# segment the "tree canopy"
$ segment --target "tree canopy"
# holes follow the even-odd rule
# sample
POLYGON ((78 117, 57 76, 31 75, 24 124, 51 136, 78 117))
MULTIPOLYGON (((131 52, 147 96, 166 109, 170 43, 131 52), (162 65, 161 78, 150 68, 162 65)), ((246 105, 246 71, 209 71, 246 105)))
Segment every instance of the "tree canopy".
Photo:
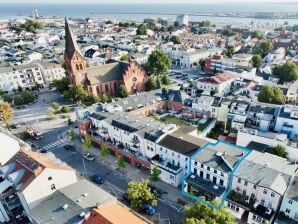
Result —
POLYGON ((137 29, 136 31, 137 35, 147 35, 147 29, 146 25, 142 24, 140 24, 137 29))
POLYGON ((154 166, 151 172, 150 177, 150 181, 155 183, 156 182, 160 181, 160 176, 161 172, 157 167, 156 163, 154 163, 154 166))
POLYGON ((86 135, 85 138, 84 142, 83 147, 86 151, 90 150, 91 146, 92 148, 92 143, 89 135, 86 135))
POLYGON ((68 81, 66 77, 63 78, 59 80, 53 80, 52 85, 55 87, 56 91, 62 94, 64 91, 68 89, 68 85, 69 85, 68 81))
POLYGON ((250 35, 251 37, 252 38, 263 39, 264 38, 262 33, 259 31, 253 31, 253 33, 252 31, 250 35))
POLYGON ((268 40, 261 43, 261 44, 253 49, 253 54, 260 55, 264 58, 269 52, 273 50, 273 45, 271 41, 268 40))
POLYGON ((148 181, 146 180, 144 180, 139 182, 137 181, 130 181, 128 184, 128 190, 127 188, 128 197, 130 201, 130 206, 133 208, 139 209, 144 207, 144 206, 148 204, 152 206, 156 206, 157 204, 157 200, 155 195, 151 191, 148 186, 148 181))
POLYGON ((280 79, 280 83, 289 82, 290 82, 294 81, 298 79, 298 66, 294 63, 289 61, 284 64, 280 66, 278 66, 273 69, 273 73, 279 77, 280 79))
POLYGON ((225 207, 219 208, 221 209, 216 209, 204 204, 198 202, 191 206, 186 206, 184 211, 186 218, 180 223, 185 224, 232 224, 236 224, 236 220, 234 216, 228 211, 227 211, 225 207))
POLYGON ((234 56, 235 50, 234 46, 228 46, 227 49, 226 55, 231 58, 232 58, 233 54, 234 56))
POLYGON ((117 87, 116 96, 119 97, 124 98, 128 96, 129 94, 128 95, 128 91, 126 87, 127 86, 125 86, 121 84, 122 85, 119 85, 118 89, 117 87))
POLYGON ((164 85, 170 85, 171 83, 171 82, 168 75, 166 74, 164 74, 161 78, 161 83, 164 85))
POLYGON ((147 91, 151 91, 156 89, 157 88, 157 84, 156 79, 152 78, 154 77, 149 77, 146 82, 145 85, 146 92, 147 91))
POLYGON ((87 96, 88 95, 86 91, 83 87, 82 85, 78 85, 74 86, 75 85, 69 85, 68 90, 64 91, 63 93, 64 97, 72 101, 80 101, 84 100, 87 96))
POLYGON ((261 90, 258 95, 258 100, 261 102, 275 104, 283 104, 284 102, 284 98, 282 90, 280 88, 271 86, 263 86, 261 90))
POLYGON ((129 54, 123 54, 120 58, 121 61, 129 61, 130 57, 129 54))
POLYGON ((11 121, 12 117, 12 109, 10 104, 6 102, 2 102, 1 104, 0 102, 0 123, 8 125, 7 124, 11 121))
POLYGON ((43 28, 43 24, 41 22, 37 22, 30 20, 29 20, 24 23, 20 25, 15 28, 17 32, 25 31, 34 33, 37 29, 41 29, 43 28))
POLYGON ((267 149, 266 152, 285 158, 287 158, 287 154, 286 150, 283 146, 277 145, 276 147, 272 147, 267 149))
POLYGON ((227 29, 223 30, 222 34, 226 36, 231 36, 235 35, 235 32, 230 29, 227 29))
POLYGON ((254 55, 251 60, 253 67, 259 69, 262 64, 262 57, 259 55, 254 55))
POLYGON ((171 64, 171 61, 167 54, 162 51, 158 50, 154 50, 156 51, 152 51, 152 52, 149 56, 147 66, 147 70, 152 74, 154 74, 158 76, 165 74, 166 74, 171 64))
POLYGON ((179 36, 175 35, 174 35, 172 36, 171 36, 169 40, 175 44, 180 44, 181 42, 181 40, 179 36))

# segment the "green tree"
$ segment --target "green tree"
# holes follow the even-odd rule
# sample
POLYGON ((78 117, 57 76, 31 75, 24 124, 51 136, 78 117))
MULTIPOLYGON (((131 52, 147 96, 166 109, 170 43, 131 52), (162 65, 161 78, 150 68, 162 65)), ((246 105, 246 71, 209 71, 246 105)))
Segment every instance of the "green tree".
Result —
POLYGON ((102 143, 100 147, 102 157, 105 158, 109 153, 108 147, 106 143, 102 143))
POLYGON ((23 97, 17 96, 15 96, 14 99, 14 104, 17 106, 24 104, 24 102, 22 98, 23 97))
POLYGON ((161 178, 160 177, 161 172, 157 167, 156 163, 154 163, 153 169, 151 171, 150 178, 149 178, 151 182, 155 183, 159 181, 160 181, 161 178))
POLYGON ((273 73, 279 77, 280 79, 280 83, 289 82, 290 82, 294 81, 298 79, 298 66, 294 63, 289 61, 284 64, 280 66, 276 66, 273 70, 273 73))
POLYGON ((256 38, 260 40, 264 38, 262 33, 259 31, 254 31, 250 33, 251 38, 256 38))
POLYGON ((144 24, 140 24, 137 29, 136 31, 137 35, 147 35, 147 28, 144 24))
POLYGON ((126 166, 125 161, 123 157, 124 156, 119 156, 119 157, 117 161, 117 166, 120 171, 123 171, 124 170, 126 166))
POLYGON ((23 101, 25 104, 33 102, 35 100, 35 96, 30 92, 28 90, 24 90, 21 94, 21 96, 23 100, 23 101))
POLYGON ((4 94, 2 97, 4 102, 12 103, 13 99, 13 97, 7 94, 4 94))
POLYGON ((159 50, 154 50, 156 51, 152 51, 152 52, 149 56, 147 66, 147 70, 152 74, 154 74, 158 76, 165 74, 166 74, 171 64, 171 60, 169 58, 167 54, 159 50))
POLYGON ((82 85, 78 85, 74 86, 75 85, 69 85, 69 89, 63 92, 64 97, 72 101, 76 101, 76 102, 84 100, 87 96, 88 95, 86 91, 82 85))
POLYGON ((259 69, 262 64, 262 57, 259 55, 254 55, 251 60, 252 62, 253 67, 259 69))
POLYGON ((116 92, 116 96, 119 97, 123 98, 128 97, 129 93, 128 95, 128 91, 126 87, 127 86, 125 86, 121 84, 122 85, 118 85, 120 86, 118 87, 116 92))
POLYGON ((73 128, 71 128, 69 133, 69 137, 70 141, 73 141, 71 142, 75 143, 76 137, 75 133, 73 128))
POLYGON ((179 22, 177 21, 174 22, 174 27, 177 27, 175 28, 179 27, 179 22))
POLYGON ((227 51, 226 55, 230 58, 232 58, 232 57, 234 54, 235 50, 234 46, 229 46, 227 47, 227 51))
POLYGON ((210 93, 211 96, 214 96, 217 92, 217 90, 211 90, 210 93))
POLYGON ((54 88, 55 86, 56 91, 62 94, 64 91, 68 90, 68 84, 69 86, 68 81, 66 77, 64 78, 63 78, 59 80, 53 80, 52 84, 53 86, 54 88))
POLYGON ((114 23, 110 20, 108 20, 104 23, 108 25, 108 24, 112 24, 114 23))
POLYGON ((0 104, 0 124, 3 124, 8 125, 12 118, 12 110, 11 105, 7 102, 3 102, 1 103, 0 104))
POLYGON ((200 58, 199 63, 201 70, 204 70, 205 66, 205 59, 201 59, 200 58))
POLYGON ((284 98, 282 90, 280 88, 271 86, 263 86, 261 90, 258 95, 258 100, 261 102, 275 104, 283 104, 284 102, 284 98))
POLYGON ((137 181, 130 181, 128 184, 128 190, 127 188, 128 197, 130 200, 130 207, 137 209, 141 209, 145 207, 144 206, 148 204, 152 206, 156 206, 157 205, 157 201, 156 197, 151 191, 148 186, 148 181, 146 180, 144 180, 139 182, 137 181))
POLYGON ((236 224, 236 220, 234 216, 224 207, 219 208, 221 209, 216 209, 209 206, 198 202, 193 205, 185 207, 184 212, 186 217, 182 222, 182 224, 193 224, 191 223, 200 224, 230 224, 236 224))
POLYGON ((89 151, 92 146, 92 144, 90 136, 87 134, 85 137, 83 145, 83 148, 87 151, 89 151))
POLYGON ((120 57, 120 61, 129 61, 130 57, 129 54, 124 54, 120 57))
POLYGON ((56 112, 60 107, 59 103, 55 102, 52 102, 51 106, 56 112))
POLYGON ((275 146, 277 147, 272 147, 267 149, 266 152, 285 158, 287 158, 287 154, 286 150, 283 146, 279 145, 275 146))
POLYGON ((181 42, 181 40, 179 36, 175 35, 174 35, 172 36, 171 36, 169 40, 175 44, 180 44, 181 42))
POLYGON ((170 26, 167 28, 168 32, 173 32, 175 30, 174 26, 170 26))
POLYGON ((152 78, 154 77, 149 77, 146 82, 145 85, 146 92, 147 91, 151 91, 156 89, 157 88, 157 84, 156 79, 152 78))
POLYGON ((223 35, 227 36, 231 36, 235 35, 235 32, 230 29, 225 29, 224 31, 223 29, 223 33, 222 31, 223 35))
POLYGON ((60 111, 63 113, 68 113, 69 111, 69 107, 64 105, 65 106, 62 106, 60 111))
POLYGON ((258 46, 253 49, 253 54, 260 55, 261 55, 263 59, 267 54, 273 50, 273 46, 271 41, 267 40, 269 41, 265 41, 263 42, 258 46))
POLYGON ((161 83, 164 85, 170 85, 171 83, 168 75, 166 74, 164 74, 161 78, 161 83))
POLYGON ((55 112, 53 108, 48 108, 47 113, 47 117, 50 121, 51 120, 55 118, 55 112))

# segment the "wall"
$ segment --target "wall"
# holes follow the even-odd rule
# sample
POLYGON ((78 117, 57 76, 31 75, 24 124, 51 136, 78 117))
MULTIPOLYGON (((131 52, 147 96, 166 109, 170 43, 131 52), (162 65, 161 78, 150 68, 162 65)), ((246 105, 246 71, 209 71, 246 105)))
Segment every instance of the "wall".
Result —
MULTIPOLYGON (((298 218, 298 202, 297 200, 293 200, 286 197, 284 197, 282 203, 281 208, 280 206, 280 211, 283 211, 285 214, 287 216, 293 219, 294 219, 294 217, 298 218), (287 209, 291 210, 288 213, 287 209), (291 202, 292 204, 289 203, 291 202)), ((298 221, 298 219, 295 220, 298 221)))

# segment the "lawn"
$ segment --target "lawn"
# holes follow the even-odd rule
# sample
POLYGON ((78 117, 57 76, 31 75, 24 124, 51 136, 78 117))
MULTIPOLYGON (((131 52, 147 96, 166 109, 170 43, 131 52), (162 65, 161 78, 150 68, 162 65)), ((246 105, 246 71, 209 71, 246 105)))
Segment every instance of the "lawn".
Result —
MULTIPOLYGON (((200 123, 199 121, 198 127, 198 131, 203 132, 201 131, 205 131, 204 130, 213 120, 213 118, 210 118, 206 120, 205 121, 204 123, 200 123)), ((202 118, 201 120, 203 120, 202 118)))
POLYGON ((161 118, 160 117, 160 121, 164 122, 165 123, 172 124, 176 124, 178 126, 183 126, 190 125, 190 123, 178 118, 175 117, 177 116, 171 115, 167 115, 165 116, 161 118))

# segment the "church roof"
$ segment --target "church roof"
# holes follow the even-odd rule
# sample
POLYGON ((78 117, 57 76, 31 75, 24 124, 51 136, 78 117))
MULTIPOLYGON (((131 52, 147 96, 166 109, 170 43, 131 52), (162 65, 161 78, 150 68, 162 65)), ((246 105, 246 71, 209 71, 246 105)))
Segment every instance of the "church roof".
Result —
POLYGON ((77 53, 81 54, 80 50, 78 46, 75 38, 74 37, 70 27, 69 26, 67 19, 65 17, 65 52, 68 57, 68 58, 72 58, 75 52, 79 52, 77 53))

